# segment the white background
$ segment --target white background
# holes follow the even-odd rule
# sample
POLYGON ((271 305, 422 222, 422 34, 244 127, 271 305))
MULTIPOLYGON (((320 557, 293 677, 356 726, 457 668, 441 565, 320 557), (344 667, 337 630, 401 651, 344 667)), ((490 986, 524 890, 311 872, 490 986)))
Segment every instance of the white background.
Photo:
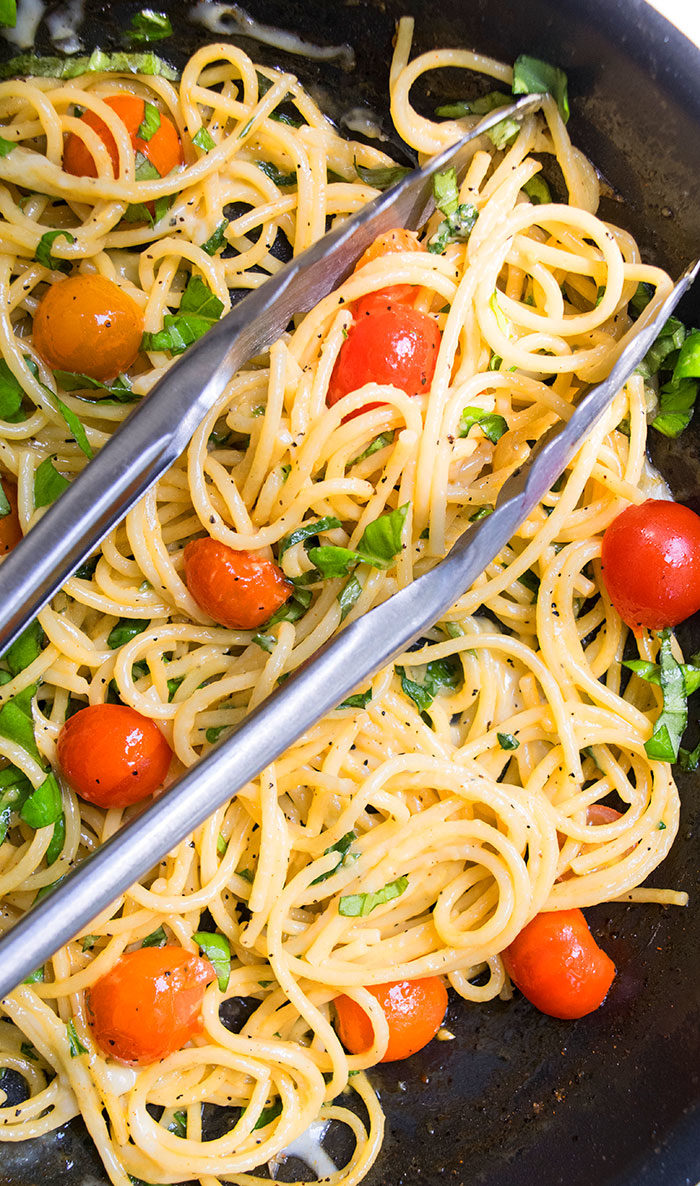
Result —
POLYGON ((668 19, 684 32, 690 39, 700 46, 700 0, 650 0, 651 4, 668 19))

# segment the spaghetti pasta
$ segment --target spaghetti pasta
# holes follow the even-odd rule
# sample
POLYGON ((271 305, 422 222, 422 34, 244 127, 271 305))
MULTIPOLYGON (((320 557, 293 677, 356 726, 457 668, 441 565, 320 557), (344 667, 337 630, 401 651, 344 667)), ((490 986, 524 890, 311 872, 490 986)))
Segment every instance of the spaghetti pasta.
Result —
MULTIPOLYGON (((0 1140, 28 1140, 82 1114, 111 1182, 257 1182, 256 1167, 275 1164, 312 1124, 343 1123, 356 1139, 350 1160, 325 1180, 352 1186, 365 1176, 382 1146, 383 1113, 365 1071, 381 1059, 388 1041, 387 1021, 367 985, 440 975, 469 1003, 510 991, 500 954, 535 913, 614 900, 684 903, 684 894, 638 887, 669 851, 678 827, 678 797, 670 768, 644 750, 660 700, 657 687, 633 677, 622 695, 622 660, 627 634, 600 581, 601 533, 627 503, 642 502, 648 487, 645 383, 633 375, 567 470, 508 546, 423 641, 322 721, 55 956, 37 978, 4 999, 0 1064, 26 1083, 26 1099, 0 1110, 0 1140), (196 953, 202 929, 226 937, 231 970, 205 990, 202 1034, 160 1062, 131 1068, 103 1055, 90 1030, 85 994, 128 949, 167 940, 196 953), (334 1030, 332 1000, 342 992, 360 1004, 373 1024, 373 1044, 364 1054, 347 1054, 334 1030), (620 818, 593 825, 587 809, 614 795, 620 818), (250 1001, 248 1020, 231 1029, 225 1002, 250 1001), (214 1112, 228 1123, 207 1128, 214 1112)), ((472 232, 437 251, 399 251, 367 262, 229 384, 179 460, 38 617, 46 644, 0 687, 0 704, 33 694, 34 753, 0 731, 2 761, 36 790, 55 768, 58 731, 74 709, 115 698, 156 722, 176 754, 170 777, 191 764, 339 628, 438 562, 473 517, 488 513, 503 482, 547 428, 568 415, 581 385, 604 376, 632 325, 627 305, 642 280, 655 288, 649 318, 671 287, 665 272, 644 263, 630 234, 597 218, 598 182, 592 166, 572 144, 553 98, 505 146, 479 140, 458 196, 478 213, 472 232), (413 286, 412 306, 435 321, 442 337, 431 388, 414 397, 390 384, 370 384, 327 407, 328 385, 359 298, 398 284, 413 286), (182 571, 185 544, 203 533, 231 547, 275 556, 296 591, 287 611, 257 632, 213 624, 190 593, 182 571), (383 567, 360 558, 338 576, 314 567, 313 548, 356 549, 369 525, 400 510, 400 543, 383 567), (569 199, 535 204, 526 194, 545 157, 559 162, 569 199)), ((171 364, 157 336, 181 307, 190 276, 198 277, 223 307, 281 267, 281 242, 298 253, 375 194, 356 172, 393 165, 375 148, 343 140, 292 75, 256 67, 240 49, 221 42, 194 53, 176 86, 164 77, 88 74, 76 79, 27 78, 0 82, 2 137, 15 146, 0 158, 0 350, 23 393, 23 415, 0 421, 0 465, 17 483, 22 531, 40 515, 36 473, 47 460, 69 481, 87 461, 61 407, 80 419, 89 449, 98 449, 171 364), (113 280, 142 310, 147 344, 124 380, 107 391, 54 374, 32 342, 31 323, 46 285, 60 284, 63 267, 113 280), (163 177, 137 177, 131 139, 105 98, 124 91, 141 97, 174 122, 186 163, 163 177), (65 134, 79 136, 95 160, 97 177, 69 175, 61 166, 65 134), (100 135, 80 117, 88 110, 104 122, 117 147, 118 177, 100 135), (126 222, 130 208, 166 201, 161 216, 126 222), (52 265, 34 255, 50 230, 52 265)), ((80 800, 59 772, 62 823, 33 828, 9 807, 0 857, 3 926, 11 925, 41 892, 115 831, 132 809, 102 809, 80 800)), ((471 118, 436 123, 411 106, 410 88, 424 72, 452 65, 511 84, 510 67, 462 50, 435 51, 410 61, 412 21, 399 26, 391 77, 392 116, 404 141, 426 155, 454 141, 471 118)), ((658 639, 646 630, 639 640, 640 657, 654 661, 658 639)), ((425 230, 425 243, 438 232, 439 213, 425 230)))

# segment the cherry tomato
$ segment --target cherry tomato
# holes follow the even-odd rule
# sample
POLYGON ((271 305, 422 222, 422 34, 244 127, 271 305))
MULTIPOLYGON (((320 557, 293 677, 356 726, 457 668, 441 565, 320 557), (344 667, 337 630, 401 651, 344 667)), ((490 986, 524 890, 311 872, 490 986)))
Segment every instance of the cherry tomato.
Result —
POLYGON ((44 295, 34 317, 32 342, 51 368, 84 374, 102 382, 113 379, 132 364, 139 351, 143 333, 143 315, 135 301, 114 282, 98 274, 74 275, 51 285, 44 295))
MULTIPOLYGON (((441 1026, 447 1006, 447 993, 443 982, 437 976, 413 981, 408 980, 368 986, 368 990, 378 1001, 387 1019, 389 1030, 389 1041, 382 1062, 397 1061, 411 1056, 430 1042, 441 1026)), ((338 1023, 338 1033, 343 1044, 351 1053, 362 1054, 372 1046, 373 1030, 369 1017, 361 1007, 348 996, 342 995, 334 1000, 338 1023)))
POLYGON ((103 808, 122 808, 140 801, 152 794, 165 780, 172 754, 169 746, 155 723, 129 706, 105 703, 86 707, 67 719, 60 731, 57 746, 58 761, 69 783, 80 797, 103 808))
MULTIPOLYGON (((160 125, 150 139, 145 140, 137 135, 145 115, 145 103, 143 99, 134 95, 122 93, 103 100, 117 114, 127 128, 135 152, 139 152, 146 157, 162 177, 184 162, 181 143, 174 125, 166 115, 160 112, 160 125)), ((66 172, 79 176, 97 177, 97 168, 92 154, 78 135, 71 133, 66 140, 63 157, 63 165, 66 172)), ((81 117, 87 125, 98 133, 109 153, 115 177, 119 175, 119 160, 116 142, 104 121, 88 109, 81 117)))
POLYGON ((185 579, 188 589, 201 609, 220 624, 228 628, 251 629, 259 627, 288 600, 293 587, 279 567, 272 561, 257 553, 236 550, 210 537, 188 542, 184 552, 185 579))
POLYGON ((202 1032, 201 1008, 206 986, 216 978, 210 962, 172 944, 161 947, 143 947, 122 955, 112 969, 87 990, 86 997, 89 1024, 96 1042, 105 1055, 127 1064, 144 1065, 158 1061, 180 1049, 193 1037, 202 1032))
MULTIPOLYGON (((355 271, 379 258, 392 253, 422 251, 423 249, 417 240, 417 233, 403 228, 395 228, 378 236, 360 258, 355 267, 355 271)), ((380 290, 376 295, 380 295, 395 304, 408 302, 415 296, 416 286, 408 284, 397 284, 380 290)))
POLYGON ((655 629, 676 625, 700 609, 700 516, 681 504, 664 500, 648 500, 640 505, 627 507, 605 530, 602 547, 602 568, 605 585, 612 602, 623 621, 637 633, 644 627, 655 629))
POLYGON ((1 480, 2 488, 10 507, 10 513, 0 518, 0 556, 9 553, 23 538, 18 515, 17 490, 16 484, 3 476, 1 480))
POLYGON ((507 972, 524 996, 543 1013, 562 1019, 580 1018, 598 1008, 606 997, 616 972, 615 964, 594 940, 584 916, 578 909, 537 914, 502 954, 507 972))
MULTIPOLYGON (((331 377, 326 403, 331 408, 338 400, 371 382, 392 385, 412 396, 428 392, 434 372, 442 335, 435 321, 427 315, 407 306, 389 306, 368 316, 358 317, 341 348, 331 377)), ((350 413, 344 421, 382 405, 375 400, 350 413)))
POLYGON ((598 826, 614 822, 621 817, 621 813, 615 809, 603 804, 596 803, 588 806, 586 824, 591 825, 598 826))

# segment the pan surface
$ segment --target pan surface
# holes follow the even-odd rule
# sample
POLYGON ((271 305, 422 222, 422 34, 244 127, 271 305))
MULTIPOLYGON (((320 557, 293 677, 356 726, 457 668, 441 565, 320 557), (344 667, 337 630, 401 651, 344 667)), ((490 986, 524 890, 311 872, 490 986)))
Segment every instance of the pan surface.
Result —
MULTIPOLYGON (((371 1072, 389 1121, 384 1149, 367 1180, 368 1186, 451 1183, 478 1186, 693 1186, 700 1177, 700 919, 696 906, 700 889, 700 776, 677 774, 684 808, 677 843, 653 881, 690 892, 689 909, 611 905, 588 912, 594 930, 620 969, 605 1007, 578 1023, 558 1022, 540 1015, 522 999, 478 1005, 452 1000, 447 1023, 456 1040, 433 1044, 406 1063, 390 1064, 371 1072)), ((415 52, 441 45, 465 45, 510 61, 523 51, 553 61, 567 70, 572 101, 571 139, 589 155, 611 186, 601 212, 634 232, 647 257, 676 273, 700 247, 700 208, 695 195, 700 166, 700 52, 641 0, 442 0, 439 5, 412 0, 248 0, 247 10, 260 21, 288 29, 319 45, 349 44, 356 54, 318 63, 262 45, 232 29, 229 36, 256 60, 294 70, 338 123, 351 108, 368 107, 404 158, 391 131, 387 109, 388 66, 395 20, 406 12, 416 16, 415 52)), ((1 1186, 102 1186, 106 1177, 82 1124, 76 1121, 39 1141, 0 1146, 1 1186)), ((680 499, 700 511, 700 417, 675 443, 652 433, 654 457, 680 499)), ((118 47, 121 32, 141 3, 92 3, 79 33, 86 49, 118 47)), ((170 13, 177 37, 156 47, 177 65, 212 35, 190 21, 182 0, 163 0, 155 7, 170 13)), ((465 97, 464 78, 446 70, 440 95, 423 94, 426 112, 452 97, 465 97)), ((678 630, 686 654, 700 649, 700 623, 697 618, 678 630)), ((688 323, 700 321, 700 293, 680 313, 688 323)), ((37 52, 56 52, 42 21, 36 41, 37 52)), ((304 1172, 292 1159, 279 1172, 291 1180, 304 1172)))

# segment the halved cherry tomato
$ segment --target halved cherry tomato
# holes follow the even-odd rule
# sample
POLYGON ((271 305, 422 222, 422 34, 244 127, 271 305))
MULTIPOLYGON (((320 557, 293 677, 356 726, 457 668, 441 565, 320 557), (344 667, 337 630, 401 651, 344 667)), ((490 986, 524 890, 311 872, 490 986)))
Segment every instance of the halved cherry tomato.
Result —
POLYGON ((502 954, 507 972, 524 996, 543 1013, 562 1019, 580 1018, 598 1008, 606 997, 616 972, 615 964, 594 940, 584 916, 578 908, 536 915, 502 954))
POLYGON ((86 997, 89 1024, 97 1044, 107 1056, 128 1064, 145 1065, 158 1061, 180 1049, 202 1030, 201 1008, 206 986, 216 978, 211 962, 173 945, 159 947, 144 947, 122 955, 112 969, 87 990, 86 997))
POLYGON ((10 512, 0 518, 0 556, 8 553, 20 542, 23 537, 20 525, 18 513, 17 490, 16 484, 3 476, 1 480, 2 488, 10 507, 10 512))
POLYGON ((599 826, 614 822, 621 817, 621 813, 613 808, 603 804, 596 803, 589 806, 587 810, 587 817, 586 821, 588 825, 599 826))
POLYGON ((185 578, 188 589, 201 609, 220 624, 228 628, 253 629, 261 625, 288 600, 293 588, 281 569, 271 560, 257 553, 236 550, 210 537, 188 542, 184 551, 185 578))
POLYGON ((681 504, 664 500, 648 500, 640 505, 627 507, 605 530, 602 547, 602 568, 604 582, 612 602, 623 621, 637 633, 644 627, 655 629, 676 625, 700 609, 700 516, 681 504))
POLYGON ((69 277, 50 286, 41 301, 34 317, 33 340, 35 347, 52 368, 84 374, 102 382, 113 379, 132 364, 139 351, 143 333, 143 314, 135 301, 114 282, 96 273, 69 277))
MULTIPOLYGON (((117 114, 127 128, 135 152, 140 152, 148 159, 162 177, 184 162, 181 143, 174 124, 166 115, 160 112, 160 125, 150 139, 146 140, 136 135, 144 120, 145 102, 138 96, 122 93, 103 100, 117 114)), ((63 165, 66 172, 79 176, 97 177, 97 168, 92 154, 78 135, 71 133, 66 140, 63 156, 63 165)), ((81 117, 87 125, 98 133, 109 153, 115 178, 119 173, 119 160, 116 142, 104 121, 88 109, 81 117)))
POLYGON ((69 717, 60 730, 57 745, 58 760, 67 780, 80 797, 103 808, 122 808, 142 800, 159 788, 165 779, 172 755, 171 749, 155 723, 129 706, 105 703, 86 707, 69 717))
MULTIPOLYGON (((436 976, 413 981, 408 980, 367 986, 369 992, 377 999, 387 1019, 389 1030, 389 1042, 381 1062, 397 1061, 411 1056, 430 1042, 441 1026, 447 1007, 447 994, 443 981, 436 976)), ((342 994, 334 1000, 338 1023, 338 1033, 343 1044, 352 1054, 365 1053, 372 1045, 373 1031, 368 1015, 354 1000, 342 994)))
MULTIPOLYGON (((376 311, 373 315, 360 317, 352 327, 340 350, 330 381, 326 402, 330 408, 339 400, 370 382, 393 385, 411 396, 428 392, 435 369, 441 338, 440 330, 432 318, 408 306, 390 306, 376 311)), ((382 404, 374 400, 345 417, 344 422, 382 404)))
MULTIPOLYGON (((417 238, 417 233, 404 228, 395 228, 378 236, 360 258, 355 267, 355 271, 379 258, 391 253, 423 251, 423 249, 417 238)), ((399 284, 387 287, 372 295, 380 296, 395 304, 406 303, 414 297, 416 292, 416 286, 408 284, 399 284)))

